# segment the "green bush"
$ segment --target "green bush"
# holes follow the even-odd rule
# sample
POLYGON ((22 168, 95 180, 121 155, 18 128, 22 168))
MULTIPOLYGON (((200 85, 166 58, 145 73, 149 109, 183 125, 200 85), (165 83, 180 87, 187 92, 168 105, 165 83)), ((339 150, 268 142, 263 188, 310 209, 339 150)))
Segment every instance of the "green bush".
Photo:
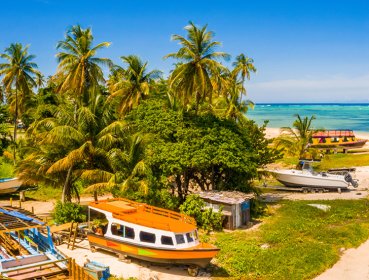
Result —
POLYGON ((53 216, 54 221, 58 224, 62 224, 70 222, 82 222, 86 221, 85 209, 81 205, 69 202, 64 203, 64 204, 60 201, 58 201, 54 209, 53 216))
POLYGON ((255 198, 250 201, 250 211, 251 217, 256 218, 263 216, 266 214, 267 207, 266 203, 262 201, 257 198, 255 198))
POLYGON ((219 210, 219 212, 214 212, 213 209, 207 208, 209 209, 204 209, 206 203, 197 195, 187 195, 186 200, 180 207, 181 212, 194 218, 197 222, 198 226, 206 231, 221 230, 222 228, 222 212, 221 214, 222 209, 219 210))

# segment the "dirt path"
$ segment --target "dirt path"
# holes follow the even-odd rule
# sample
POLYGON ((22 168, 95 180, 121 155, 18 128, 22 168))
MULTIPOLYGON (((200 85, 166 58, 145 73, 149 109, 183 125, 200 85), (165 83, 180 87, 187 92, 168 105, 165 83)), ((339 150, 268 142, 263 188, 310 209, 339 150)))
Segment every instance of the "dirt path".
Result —
POLYGON ((352 248, 345 251, 338 262, 331 268, 327 270, 319 276, 314 279, 317 280, 365 280, 369 279, 369 240, 368 240, 357 248, 352 248))

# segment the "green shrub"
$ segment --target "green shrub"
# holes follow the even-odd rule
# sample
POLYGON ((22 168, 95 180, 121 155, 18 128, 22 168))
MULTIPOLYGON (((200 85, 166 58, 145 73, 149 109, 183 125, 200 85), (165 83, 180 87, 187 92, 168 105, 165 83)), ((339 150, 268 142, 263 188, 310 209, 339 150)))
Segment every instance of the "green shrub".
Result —
POLYGON ((70 222, 82 222, 86 221, 85 209, 81 205, 69 202, 64 203, 64 204, 60 201, 58 201, 54 209, 53 216, 54 221, 58 224, 62 224, 70 222))
POLYGON ((207 208, 209 209, 204 209, 206 203, 197 195, 188 195, 185 202, 180 206, 181 212, 194 218, 200 228, 204 229, 205 231, 220 230, 222 229, 222 209, 219 210, 219 212, 214 212, 213 209, 207 208))
POLYGON ((250 201, 250 211, 251 217, 256 218, 263 216, 266 214, 267 207, 266 203, 260 200, 256 197, 250 201))

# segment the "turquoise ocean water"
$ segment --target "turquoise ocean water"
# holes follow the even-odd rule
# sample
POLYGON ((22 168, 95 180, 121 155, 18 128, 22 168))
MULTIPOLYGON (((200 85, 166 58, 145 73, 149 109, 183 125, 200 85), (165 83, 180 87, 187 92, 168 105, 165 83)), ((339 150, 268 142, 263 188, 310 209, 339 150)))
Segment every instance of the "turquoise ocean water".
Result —
POLYGON ((264 120, 269 120, 268 127, 276 128, 288 126, 292 126, 292 123, 295 118, 293 114, 300 114, 301 117, 315 115, 316 119, 313 123, 314 128, 325 129, 351 129, 356 131, 369 132, 369 104, 256 104, 255 109, 249 109, 247 114, 248 118, 256 121, 259 125, 263 123, 264 120))

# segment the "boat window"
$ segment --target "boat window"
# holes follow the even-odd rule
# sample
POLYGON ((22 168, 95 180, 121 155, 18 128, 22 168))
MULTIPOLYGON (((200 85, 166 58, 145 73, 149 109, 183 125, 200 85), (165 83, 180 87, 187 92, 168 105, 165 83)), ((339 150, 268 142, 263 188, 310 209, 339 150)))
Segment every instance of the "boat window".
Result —
POLYGON ((164 245, 174 245, 173 242, 173 241, 172 237, 166 236, 161 236, 161 243, 164 245))
POLYGON ((185 240, 183 235, 181 234, 177 234, 175 235, 176 241, 177 244, 181 244, 185 243, 185 240))
POLYGON ((134 239, 135 235, 134 229, 130 227, 125 226, 125 234, 124 236, 125 238, 134 239))
POLYGON ((127 238, 132 239, 134 239, 135 236, 134 229, 126 226, 115 223, 112 223, 111 227, 111 231, 113 235, 127 238))
POLYGON ((151 243, 155 243, 156 237, 155 239, 155 234, 154 234, 147 232, 141 231, 140 234, 140 241, 145 242, 151 243))
POLYGON ((119 224, 115 223, 112 223, 111 226, 111 231, 112 235, 119 236, 123 236, 123 226, 119 224))
POLYGON ((186 233, 187 242, 193 242, 194 241, 194 237, 192 232, 190 233, 186 233))

